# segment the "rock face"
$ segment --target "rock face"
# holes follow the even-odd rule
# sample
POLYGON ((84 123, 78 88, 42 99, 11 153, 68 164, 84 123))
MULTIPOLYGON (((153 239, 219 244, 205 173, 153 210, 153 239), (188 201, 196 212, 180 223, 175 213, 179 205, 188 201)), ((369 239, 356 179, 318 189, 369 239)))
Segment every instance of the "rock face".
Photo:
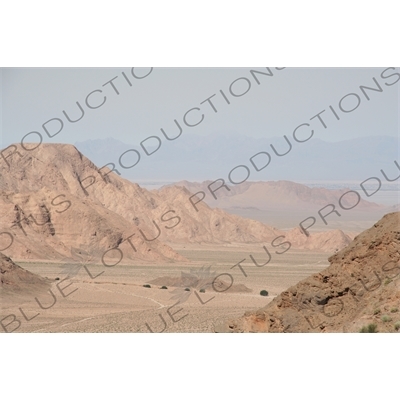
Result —
POLYGON ((357 236, 349 246, 329 258, 331 265, 326 269, 300 282, 282 293, 264 308, 254 312, 247 313, 237 321, 228 322, 216 328, 217 332, 357 332, 364 326, 375 324, 378 332, 394 332, 400 330, 400 213, 396 212, 386 215, 372 227, 357 236))
POLYGON ((306 236, 304 232, 299 228, 295 228, 285 233, 285 239, 292 243, 294 248, 310 250, 316 250, 330 252, 334 252, 342 249, 352 242, 351 241, 350 237, 340 230, 336 229, 331 231, 325 232, 313 233, 306 236))
MULTIPOLYGON (((26 151, 19 145, 12 146, 3 152, 4 159, 0 159, 0 251, 19 259, 57 259, 74 256, 70 249, 80 247, 99 260, 106 254, 108 265, 123 255, 123 262, 135 260, 145 262, 186 261, 183 257, 165 243, 253 243, 270 241, 285 233, 260 222, 233 215, 219 209, 213 209, 201 201, 197 206, 197 212, 190 202, 191 193, 184 187, 166 187, 157 191, 148 191, 112 172, 107 168, 99 169, 73 146, 64 144, 25 144, 25 148, 34 150, 26 151)), ((341 231, 324 233, 306 238, 300 231, 289 232, 293 246, 306 249, 319 248, 326 251, 333 251, 346 245, 346 237, 341 231)))
POLYGON ((43 290, 47 290, 50 286, 50 281, 26 270, 15 264, 11 259, 0 253, 0 289, 2 294, 13 294, 22 291, 27 292, 33 292, 43 290))
POLYGON ((99 260, 106 253, 107 264, 111 263, 108 259, 120 258, 122 253, 124 260, 159 261, 184 261, 185 259, 169 247, 158 240, 146 240, 138 230, 137 221, 131 214, 138 215, 153 207, 151 199, 139 186, 115 176, 102 176, 98 168, 72 146, 59 144, 43 144, 35 150, 28 152, 16 145, 21 157, 15 154, 7 159, 9 166, 4 162, 0 162, 0 232, 5 232, 0 237, 0 248, 9 255, 24 259, 57 259, 75 256, 70 247, 81 247, 99 260), (92 183, 92 188, 85 188, 92 183))
MULTIPOLYGON (((184 260, 168 246, 158 241, 147 242, 139 237, 131 241, 133 248, 127 239, 135 233, 136 227, 131 223, 121 216, 90 200, 84 200, 65 192, 58 192, 44 188, 36 192, 27 192, 19 193, 1 192, 0 197, 0 215, 1 221, 0 232, 8 232, 0 236, 0 249, 6 248, 5 252, 15 258, 24 259, 53 259, 57 260, 67 257, 75 258, 71 247, 82 247, 99 261, 108 250, 117 247, 123 252, 124 259, 132 260, 136 259, 148 261, 184 260)), ((105 255, 105 263, 112 263, 107 259, 114 258, 119 254, 115 249, 105 255)))

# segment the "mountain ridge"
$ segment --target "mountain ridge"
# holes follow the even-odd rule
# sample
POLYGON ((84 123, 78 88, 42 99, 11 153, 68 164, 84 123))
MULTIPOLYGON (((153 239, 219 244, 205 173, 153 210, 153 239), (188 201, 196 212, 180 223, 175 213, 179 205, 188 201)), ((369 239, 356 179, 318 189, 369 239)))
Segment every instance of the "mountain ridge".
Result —
POLYGON ((400 319, 399 311, 400 301, 400 211, 386 215, 369 229, 360 234, 346 247, 329 258, 330 266, 322 271, 305 279, 281 293, 262 309, 248 312, 238 320, 225 322, 215 328, 217 332, 357 332, 369 324, 374 324, 380 332, 395 332, 394 322, 390 317, 382 318, 387 314, 400 319))
MULTIPOLYGON (((100 169, 71 144, 43 144, 34 150, 27 152, 20 148, 23 158, 12 159, 12 168, 7 168, 4 163, 0 164, 0 202, 1 232, 8 232, 9 238, 13 239, 13 252, 9 255, 36 260, 40 254, 55 259, 73 256, 70 249, 82 245, 84 249, 102 260, 106 252, 110 258, 121 258, 122 253, 128 262, 135 260, 154 262, 187 260, 164 243, 261 243, 286 234, 284 232, 260 222, 229 214, 219 208, 213 209, 203 202, 197 205, 197 212, 189 201, 192 194, 184 187, 163 188, 158 191, 149 191, 111 172, 108 168, 100 169)), ((326 233, 333 245, 324 245, 323 250, 330 251, 347 244, 350 239, 340 232, 326 233)), ((304 238, 302 233, 296 231, 291 234, 293 244, 303 248, 315 248, 315 241, 320 242, 321 238, 304 238)))

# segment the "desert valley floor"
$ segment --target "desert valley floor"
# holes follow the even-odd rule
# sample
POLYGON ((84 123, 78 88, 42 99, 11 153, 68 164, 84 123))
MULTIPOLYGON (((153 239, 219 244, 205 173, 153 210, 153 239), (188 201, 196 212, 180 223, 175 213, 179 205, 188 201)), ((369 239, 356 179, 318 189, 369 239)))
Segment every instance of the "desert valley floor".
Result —
MULTIPOLYGON (((50 307, 55 302, 48 291, 24 297, 5 297, 2 306, 2 315, 16 314, 22 323, 17 332, 149 332, 147 325, 155 332, 163 331, 164 325, 160 315, 164 318, 166 325, 165 332, 214 332, 215 326, 227 319, 240 317, 247 311, 263 307, 284 290, 312 274, 320 271, 328 266, 328 253, 297 250, 289 250, 286 254, 277 255, 271 250, 271 261, 264 267, 256 267, 249 258, 249 253, 261 263, 266 261, 266 254, 261 245, 202 246, 185 244, 174 249, 189 259, 190 263, 179 263, 160 265, 143 265, 139 266, 125 265, 106 268, 102 265, 88 267, 93 277, 104 271, 103 274, 92 280, 82 267, 78 274, 71 279, 72 284, 64 290, 65 295, 77 290, 64 299, 56 286, 55 278, 62 277, 62 263, 34 262, 18 262, 20 266, 39 275, 53 280, 52 289, 57 300, 53 306, 45 310, 40 308, 34 297, 39 299, 43 307, 50 307), (231 274, 233 281, 232 288, 224 292, 218 293, 210 287, 203 293, 199 294, 202 304, 191 288, 191 293, 187 301, 170 309, 170 313, 177 322, 173 322, 166 310, 178 301, 171 299, 175 293, 176 288, 170 287, 166 290, 160 289, 163 284, 151 284, 157 278, 171 277, 179 278, 182 272, 189 273, 191 269, 197 270, 203 266, 211 266, 210 271, 218 274, 231 274), (230 269, 242 259, 246 259, 241 265, 248 277, 245 277, 238 267, 230 269), (18 308, 22 309, 28 320, 40 312, 38 316, 28 321, 22 317, 18 308), (262 289, 269 291, 269 297, 264 297, 259 294, 262 289), (150 288, 142 287, 150 282, 150 288)), ((220 278, 230 284, 231 278, 221 275, 220 278)), ((66 281, 60 284, 61 289, 66 287, 70 282, 66 281)))
MULTIPOLYGON (((399 276, 390 271, 388 265, 399 262, 400 241, 398 205, 379 204, 363 199, 354 190, 311 187, 288 181, 251 181, 218 191, 220 197, 214 201, 210 193, 202 200, 209 189, 210 182, 180 182, 153 190, 148 190, 110 171, 103 175, 101 170, 73 146, 65 144, 44 144, 15 159, 12 169, 0 163, 0 263, 1 327, 4 332, 178 332, 275 331, 290 332, 315 331, 314 324, 309 322, 309 312, 314 319, 347 293, 346 302, 353 302, 319 325, 323 331, 359 331, 359 325, 376 320, 380 312, 395 310, 390 318, 383 313, 381 331, 399 331, 398 311, 400 307, 399 276), (353 294, 351 287, 370 282, 378 275, 383 284, 373 290, 360 288, 353 294)), ((391 191, 398 195, 396 184, 391 191)))

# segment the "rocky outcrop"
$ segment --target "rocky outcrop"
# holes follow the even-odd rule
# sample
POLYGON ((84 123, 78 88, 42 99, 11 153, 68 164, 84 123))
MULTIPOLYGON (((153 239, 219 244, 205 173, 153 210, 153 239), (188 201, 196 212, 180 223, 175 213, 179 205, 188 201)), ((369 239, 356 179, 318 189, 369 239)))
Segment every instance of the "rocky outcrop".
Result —
POLYGON ((0 254, 0 288, 2 296, 4 295, 13 294, 23 291, 24 292, 34 292, 43 290, 47 290, 50 286, 50 280, 39 276, 28 271, 15 264, 10 258, 1 253, 0 254))
POLYGON ((359 235, 344 249, 329 258, 330 266, 324 270, 302 281, 282 293, 264 308, 257 311, 247 313, 241 318, 235 321, 229 321, 216 327, 216 332, 356 332, 369 325, 379 332, 397 332, 400 328, 400 212, 386 215, 372 227, 359 235))

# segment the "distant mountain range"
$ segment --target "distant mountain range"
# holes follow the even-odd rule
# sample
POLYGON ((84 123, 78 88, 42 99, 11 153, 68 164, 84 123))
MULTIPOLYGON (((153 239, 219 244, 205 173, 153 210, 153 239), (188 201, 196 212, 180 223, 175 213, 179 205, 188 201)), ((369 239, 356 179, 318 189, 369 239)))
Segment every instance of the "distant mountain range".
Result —
MULTIPOLYGON (((209 189, 210 181, 200 183, 184 181, 181 181, 169 186, 177 186, 184 187, 192 193, 203 192, 206 194, 204 201, 211 207, 218 207, 223 209, 240 208, 251 208, 261 210, 274 210, 287 211, 293 208, 307 210, 319 209, 329 204, 337 204, 340 197, 348 191, 347 189, 336 190, 332 190, 320 187, 311 188, 305 185, 289 181, 247 182, 237 186, 231 185, 227 185, 229 191, 223 188, 215 192, 217 199, 213 197, 209 189)), ((385 208, 379 204, 361 199, 355 209, 358 211, 374 211, 385 208)), ((358 199, 353 195, 345 195, 342 200, 343 207, 351 208, 358 199)), ((210 188, 216 188, 218 185, 213 184, 210 188)))
MULTIPOLYGON (((173 141, 168 141, 160 134, 161 146, 157 139, 150 139, 143 143, 149 153, 160 148, 151 155, 146 155, 139 142, 135 145, 124 143, 114 138, 91 140, 75 143, 76 148, 100 167, 113 161, 118 167, 119 157, 128 149, 136 149, 142 157, 136 166, 126 169, 119 166, 118 170, 123 176, 136 182, 151 181, 177 181, 184 180, 195 181, 214 180, 220 178, 228 179, 228 173, 239 164, 249 166, 251 173, 249 180, 333 181, 362 181, 377 174, 382 168, 397 177, 394 161, 399 159, 399 140, 393 137, 385 136, 366 137, 331 143, 315 138, 303 143, 295 142, 292 137, 287 136, 293 147, 287 155, 279 156, 274 153, 271 144, 281 155, 288 150, 289 146, 283 137, 259 139, 231 133, 233 134, 214 134, 205 137, 193 134, 185 135, 173 141), (248 160, 254 155, 263 151, 268 152, 272 159, 269 166, 257 173, 248 160)), ((137 155, 131 151, 124 156, 125 164, 133 164, 137 159, 137 155)))
MULTIPOLYGON (((203 202, 213 208, 220 208, 227 212, 247 218, 254 219, 264 223, 284 229, 288 229, 313 215, 317 215, 318 222, 314 228, 321 229, 326 225, 318 216, 317 212, 328 206, 328 210, 322 213, 327 213, 330 209, 328 205, 333 204, 339 210, 340 216, 336 215, 329 217, 329 229, 335 228, 358 232, 368 227, 387 213, 396 211, 399 206, 387 206, 370 201, 376 197, 367 198, 359 185, 352 185, 352 189, 359 194, 360 198, 343 185, 328 185, 332 186, 341 186, 341 189, 330 189, 323 187, 311 187, 299 183, 283 180, 278 181, 269 181, 245 182, 239 185, 227 185, 216 190, 221 184, 210 181, 196 182, 182 181, 165 186, 168 187, 182 187, 194 194, 198 193, 198 197, 203 198, 203 202), (216 200, 211 194, 214 189, 216 200)), ((391 193, 395 193, 396 187, 393 187, 391 193)))

